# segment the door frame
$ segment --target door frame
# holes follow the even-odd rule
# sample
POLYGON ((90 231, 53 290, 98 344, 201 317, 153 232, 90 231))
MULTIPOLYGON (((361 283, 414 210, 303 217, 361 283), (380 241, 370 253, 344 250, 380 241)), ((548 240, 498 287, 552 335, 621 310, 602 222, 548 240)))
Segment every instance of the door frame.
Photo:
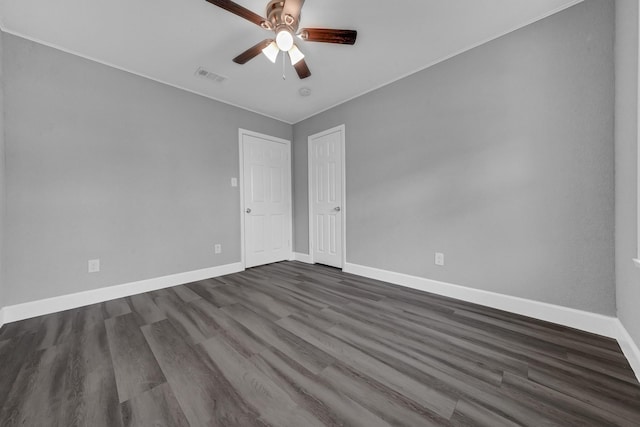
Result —
POLYGON ((244 161, 243 138, 244 135, 255 137, 278 143, 285 144, 289 159, 287 163, 289 194, 289 208, 288 212, 289 216, 288 233, 287 232, 289 253, 288 259, 292 259, 293 213, 293 207, 292 170, 291 141, 276 137, 244 129, 239 128, 238 133, 239 157, 239 172, 238 183, 240 191, 240 212, 241 238, 241 264, 243 269, 246 269, 245 237, 245 215, 244 182, 244 161))
POLYGON ((312 181, 313 161, 311 148, 312 140, 335 132, 340 131, 341 135, 340 141, 342 182, 342 198, 341 203, 342 225, 341 242, 342 248, 342 269, 344 270, 346 263, 346 232, 347 226, 346 215, 347 211, 346 200, 346 149, 345 142, 346 138, 345 131, 345 124, 343 124, 309 136, 308 141, 308 186, 309 240, 309 262, 315 264, 314 254, 313 223, 314 219, 312 197, 312 181))

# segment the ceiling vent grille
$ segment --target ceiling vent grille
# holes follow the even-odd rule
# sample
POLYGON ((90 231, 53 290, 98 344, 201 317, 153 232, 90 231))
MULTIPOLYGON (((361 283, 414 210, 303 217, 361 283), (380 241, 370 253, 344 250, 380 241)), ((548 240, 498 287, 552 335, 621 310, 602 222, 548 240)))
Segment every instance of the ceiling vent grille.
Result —
POLYGON ((222 83, 227 80, 227 77, 211 72, 202 67, 199 67, 196 71, 196 75, 203 78, 213 81, 217 83, 222 83))

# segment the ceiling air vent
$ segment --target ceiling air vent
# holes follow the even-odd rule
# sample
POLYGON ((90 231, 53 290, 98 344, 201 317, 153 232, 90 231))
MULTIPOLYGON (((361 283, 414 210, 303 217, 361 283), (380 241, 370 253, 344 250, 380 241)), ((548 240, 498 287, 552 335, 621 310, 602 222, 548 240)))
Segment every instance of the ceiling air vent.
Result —
POLYGON ((217 83, 221 83, 227 80, 227 77, 211 72, 202 67, 199 67, 196 72, 195 74, 200 77, 213 81, 217 83))

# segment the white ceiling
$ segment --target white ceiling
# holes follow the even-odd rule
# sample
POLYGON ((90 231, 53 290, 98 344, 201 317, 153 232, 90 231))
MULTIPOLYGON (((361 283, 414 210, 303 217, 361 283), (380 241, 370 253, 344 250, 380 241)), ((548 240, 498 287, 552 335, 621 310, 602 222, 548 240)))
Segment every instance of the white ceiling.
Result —
MULTIPOLYGON (((201 0, 0 0, 0 25, 4 31, 36 41, 215 99, 291 123, 296 122, 431 65, 449 57, 561 10, 583 0, 408 0, 383 2, 370 0, 307 0, 302 10, 301 27, 326 27, 358 30, 356 46, 303 42, 298 43, 313 74, 309 79, 299 80, 290 64, 286 67, 286 80, 282 79, 282 62, 273 65, 262 54, 243 66, 233 63, 232 58, 257 42, 269 37, 270 33, 253 24, 201 0), (200 66, 229 78, 222 84, 195 76, 196 69, 200 66), (305 85, 313 91, 310 97, 301 97, 297 91, 305 85)), ((263 16, 267 0, 236 0, 239 4, 263 16)))

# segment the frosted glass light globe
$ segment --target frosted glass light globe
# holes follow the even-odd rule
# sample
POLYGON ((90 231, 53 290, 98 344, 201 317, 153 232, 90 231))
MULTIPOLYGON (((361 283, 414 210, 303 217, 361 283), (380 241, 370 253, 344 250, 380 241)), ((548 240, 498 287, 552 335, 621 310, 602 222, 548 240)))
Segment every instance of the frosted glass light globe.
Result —
POLYGON ((296 45, 293 45, 291 49, 288 51, 291 62, 292 66, 293 65, 297 64, 300 60, 304 59, 305 55, 298 49, 296 45))
POLYGON ((277 33, 276 39, 276 43, 278 47, 281 51, 289 51, 293 46, 294 41, 292 34, 286 30, 282 30, 277 33))
POLYGON ((263 54, 273 63, 275 63, 278 55, 280 51, 275 42, 272 41, 269 45, 262 50, 263 54))

